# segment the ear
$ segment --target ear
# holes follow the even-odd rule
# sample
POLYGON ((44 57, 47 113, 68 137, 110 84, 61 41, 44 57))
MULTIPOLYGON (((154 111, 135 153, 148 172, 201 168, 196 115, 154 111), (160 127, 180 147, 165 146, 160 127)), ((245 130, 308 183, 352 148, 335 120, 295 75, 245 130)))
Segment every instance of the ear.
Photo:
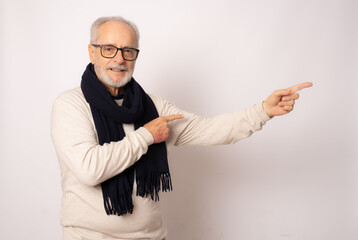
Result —
POLYGON ((90 60, 92 64, 94 64, 94 60, 95 56, 94 58, 95 51, 94 53, 94 48, 90 43, 88 46, 88 51, 90 60))

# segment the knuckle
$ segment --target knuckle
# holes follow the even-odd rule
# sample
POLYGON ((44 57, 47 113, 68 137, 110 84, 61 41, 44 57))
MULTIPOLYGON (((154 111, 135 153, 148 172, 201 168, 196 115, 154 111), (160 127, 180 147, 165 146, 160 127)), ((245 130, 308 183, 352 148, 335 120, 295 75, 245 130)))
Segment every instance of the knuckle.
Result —
POLYGON ((291 111, 293 107, 291 106, 286 106, 285 105, 284 110, 289 111, 291 111))
POLYGON ((272 93, 276 95, 277 95, 283 90, 276 90, 272 93))

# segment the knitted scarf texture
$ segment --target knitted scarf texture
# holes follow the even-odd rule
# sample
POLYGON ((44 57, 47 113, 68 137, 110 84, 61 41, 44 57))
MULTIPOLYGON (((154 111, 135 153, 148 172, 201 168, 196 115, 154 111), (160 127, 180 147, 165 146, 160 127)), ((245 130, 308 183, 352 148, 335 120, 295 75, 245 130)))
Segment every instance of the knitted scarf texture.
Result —
MULTIPOLYGON (((121 124, 134 124, 135 130, 159 116, 155 106, 151 99, 133 78, 125 87, 123 94, 123 105, 119 107, 101 81, 97 78, 93 64, 89 63, 82 76, 81 87, 82 91, 87 102, 89 103, 97 132, 99 144, 114 142, 122 140, 126 135, 121 124)), ((172 185, 167 158, 167 154, 165 142, 150 145, 146 154, 142 155, 140 159, 134 164, 119 174, 101 183, 102 192, 104 201, 104 207, 107 215, 123 215, 128 213, 132 213, 134 208, 132 200, 134 177, 136 177, 137 190, 136 196, 146 197, 150 196, 153 201, 159 201, 159 191, 172 191, 172 185)))

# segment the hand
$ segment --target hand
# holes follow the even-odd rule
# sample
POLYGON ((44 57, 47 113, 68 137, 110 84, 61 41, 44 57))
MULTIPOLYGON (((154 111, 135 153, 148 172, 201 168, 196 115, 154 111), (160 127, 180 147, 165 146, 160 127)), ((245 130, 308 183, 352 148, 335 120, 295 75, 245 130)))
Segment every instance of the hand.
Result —
POLYGON ((304 82, 306 83, 301 83, 299 84, 286 89, 274 91, 263 103, 263 107, 265 111, 269 117, 278 116, 286 114, 292 111, 296 100, 299 98, 299 94, 296 92, 304 88, 307 88, 312 86, 313 84, 310 82, 304 82))
POLYGON ((169 127, 168 123, 171 121, 178 119, 182 119, 184 116, 181 114, 173 114, 175 115, 171 115, 159 117, 155 119, 144 125, 144 126, 152 135, 154 139, 154 143, 159 143, 165 141, 169 136, 169 127))

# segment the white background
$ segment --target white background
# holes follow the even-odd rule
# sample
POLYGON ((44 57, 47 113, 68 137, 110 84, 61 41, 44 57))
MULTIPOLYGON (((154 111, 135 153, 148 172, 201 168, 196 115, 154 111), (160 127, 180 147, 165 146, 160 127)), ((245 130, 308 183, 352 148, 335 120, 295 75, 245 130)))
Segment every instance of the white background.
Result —
POLYGON ((32 239, 47 240, 61 239, 62 234, 59 219, 61 197, 60 174, 49 131, 51 106, 54 99, 60 92, 79 85, 82 73, 89 61, 87 51, 90 24, 99 16, 121 15, 137 23, 141 33, 140 47, 141 51, 134 76, 148 92, 162 96, 185 110, 209 117, 243 108, 262 101, 275 89, 285 88, 303 81, 313 81, 314 87, 302 91, 293 113, 270 120, 262 131, 234 145, 210 147, 175 147, 170 154, 170 165, 176 191, 162 195, 163 212, 169 240, 197 239, 264 240, 358 240, 358 227, 357 106, 358 49, 357 44, 358 6, 355 0, 284 0, 146 1, 96 1, 0 0, 0 7, 0 165, 0 239, 32 239))

